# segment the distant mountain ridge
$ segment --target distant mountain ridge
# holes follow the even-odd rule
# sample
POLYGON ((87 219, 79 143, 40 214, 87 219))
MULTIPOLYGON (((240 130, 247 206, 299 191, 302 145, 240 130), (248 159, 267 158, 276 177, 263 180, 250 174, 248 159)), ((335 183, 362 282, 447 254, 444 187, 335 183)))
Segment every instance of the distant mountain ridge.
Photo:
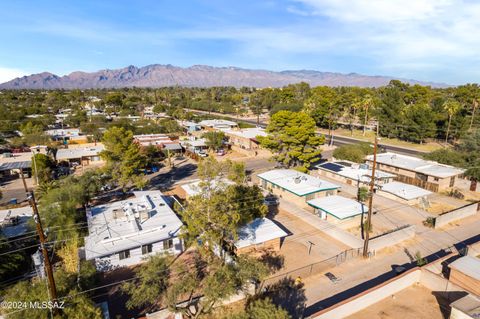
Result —
POLYGON ((375 87, 384 86, 394 79, 413 84, 429 85, 433 87, 447 87, 448 85, 440 83, 431 83, 385 76, 370 76, 353 73, 347 74, 306 70, 294 70, 275 72, 276 71, 244 69, 235 67, 216 67, 201 65, 196 65, 185 68, 168 65, 155 64, 139 68, 131 65, 125 68, 111 70, 107 69, 89 73, 77 71, 64 76, 60 76, 47 72, 25 76, 0 84, 0 89, 78 89, 101 88, 146 87, 158 87, 173 86, 196 87, 228 86, 239 87, 278 87, 301 82, 306 82, 313 86, 329 86, 333 87, 344 86, 375 87))

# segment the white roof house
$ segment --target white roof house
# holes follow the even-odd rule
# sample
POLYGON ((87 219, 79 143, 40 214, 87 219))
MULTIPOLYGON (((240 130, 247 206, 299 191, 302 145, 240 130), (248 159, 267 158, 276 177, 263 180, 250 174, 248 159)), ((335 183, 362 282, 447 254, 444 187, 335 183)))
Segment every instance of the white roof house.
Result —
POLYGON ((159 191, 140 191, 134 193, 135 197, 125 200, 106 204, 93 207, 87 211, 87 219, 89 231, 89 235, 85 238, 85 249, 86 259, 88 260, 111 255, 115 253, 169 239, 177 236, 183 224, 168 204, 163 194, 159 191))
POLYGON ((134 140, 135 140, 143 146, 154 145, 161 145, 169 143, 173 143, 173 141, 167 135, 163 134, 143 134, 141 135, 135 135, 133 136, 134 140))
POLYGON ((236 248, 239 249, 253 245, 259 244, 275 239, 284 237, 288 235, 285 231, 268 218, 258 218, 238 230, 239 238, 235 244, 236 248))
POLYGON ((306 195, 322 191, 332 190, 341 188, 340 186, 316 177, 290 169, 275 169, 257 175, 261 179, 271 183, 288 191, 298 196, 306 196, 306 195))
POLYGON ((218 119, 214 119, 212 120, 204 120, 198 123, 201 127, 206 127, 214 129, 223 130, 227 130, 238 126, 238 124, 234 122, 226 120, 218 119))
MULTIPOLYGON (((195 196, 200 194, 202 190, 202 187, 200 186, 201 180, 198 180, 191 183, 181 185, 181 187, 185 192, 188 198, 189 197, 195 196)), ((235 183, 227 179, 223 179, 217 183, 214 179, 210 184, 211 188, 222 187, 226 187, 235 183)))
POLYGON ((330 196, 319 198, 314 199, 307 202, 309 205, 337 218, 338 219, 343 219, 350 218, 365 213, 369 210, 361 203, 351 199, 336 195, 330 196))
MULTIPOLYGON (((448 165, 440 164, 436 162, 399 154, 389 152, 377 154, 377 163, 395 167, 420 173, 427 175, 436 177, 441 178, 445 178, 460 175, 464 173, 465 170, 448 165)), ((373 154, 366 157, 367 160, 372 161, 373 159, 373 154)))
POLYGON ((100 152, 101 152, 105 149, 104 148, 103 144, 98 144, 95 146, 82 147, 74 148, 62 149, 58 149, 56 156, 57 160, 63 160, 76 159, 84 157, 92 157, 99 156, 100 152))
POLYGON ((0 210, 0 231, 6 238, 10 238, 22 235, 27 232, 28 228, 27 223, 29 219, 33 216, 33 212, 30 206, 15 208, 10 209, 0 210))
POLYGON ((53 137, 75 137, 80 136, 80 129, 76 128, 73 128, 69 129, 56 129, 46 130, 45 133, 46 134, 53 137))
POLYGON ((258 136, 267 136, 267 134, 264 129, 256 127, 256 128, 233 129, 223 131, 228 135, 232 135, 248 139, 254 139, 258 136))
POLYGON ((449 264, 449 267, 458 271, 476 280, 480 280, 480 258, 478 258, 471 256, 467 255, 460 258, 449 264))
POLYGON ((185 147, 188 148, 188 147, 193 148, 203 148, 207 146, 206 143, 206 139, 204 138, 199 138, 197 139, 190 139, 181 141, 180 144, 185 147))
MULTIPOLYGON (((364 183, 370 183, 371 178, 372 174, 372 169, 369 168, 367 164, 353 164, 350 166, 346 166, 344 163, 346 162, 327 162, 315 166, 316 168, 334 173, 346 178, 358 181, 364 183)), ((378 170, 375 170, 375 176, 376 180, 386 180, 394 178, 396 175, 392 174, 378 170)))
POLYGON ((427 196, 433 193, 432 192, 416 186, 399 182, 394 181, 383 185, 381 185, 381 190, 392 194, 396 196, 405 200, 410 200, 427 196))

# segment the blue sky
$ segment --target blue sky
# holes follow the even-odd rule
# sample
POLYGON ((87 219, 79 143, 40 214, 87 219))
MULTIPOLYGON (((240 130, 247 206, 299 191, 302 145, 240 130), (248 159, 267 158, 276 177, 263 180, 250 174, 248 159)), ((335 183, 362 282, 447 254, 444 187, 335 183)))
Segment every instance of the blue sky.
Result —
POLYGON ((109 68, 118 68, 130 65, 171 64, 184 67, 199 64, 276 70, 303 69, 348 73, 353 72, 371 75, 386 75, 455 84, 480 81, 480 3, 473 0, 250 0, 232 1, 226 0, 88 1, 33 1, 3 1, 0 22, 0 83, 21 75, 47 71, 62 75, 78 70, 87 71, 109 68))

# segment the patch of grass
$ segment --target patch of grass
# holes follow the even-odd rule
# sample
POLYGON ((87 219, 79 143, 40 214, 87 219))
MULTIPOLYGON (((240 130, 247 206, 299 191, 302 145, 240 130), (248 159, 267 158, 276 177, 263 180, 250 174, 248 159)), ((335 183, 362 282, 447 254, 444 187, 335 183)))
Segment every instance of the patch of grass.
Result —
MULTIPOLYGON (((420 144, 404 141, 396 139, 381 137, 380 144, 387 145, 403 147, 408 148, 412 148, 419 151, 430 152, 438 149, 442 149, 444 146, 435 142, 431 142, 420 144)), ((339 128, 339 129, 334 130, 334 135, 349 137, 361 140, 367 142, 373 143, 375 134, 373 131, 367 131, 364 137, 362 130, 353 130, 353 136, 348 129, 339 128)), ((328 133, 328 131, 323 129, 319 129, 323 133, 328 133)))

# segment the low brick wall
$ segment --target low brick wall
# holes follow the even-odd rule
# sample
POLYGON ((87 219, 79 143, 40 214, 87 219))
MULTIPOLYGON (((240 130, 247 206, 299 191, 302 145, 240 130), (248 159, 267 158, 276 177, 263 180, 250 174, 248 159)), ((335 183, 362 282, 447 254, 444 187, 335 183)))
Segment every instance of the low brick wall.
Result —
POLYGON ((476 202, 453 210, 440 215, 435 218, 434 228, 439 228, 444 226, 452 222, 477 214, 479 211, 480 206, 480 202, 476 202))

